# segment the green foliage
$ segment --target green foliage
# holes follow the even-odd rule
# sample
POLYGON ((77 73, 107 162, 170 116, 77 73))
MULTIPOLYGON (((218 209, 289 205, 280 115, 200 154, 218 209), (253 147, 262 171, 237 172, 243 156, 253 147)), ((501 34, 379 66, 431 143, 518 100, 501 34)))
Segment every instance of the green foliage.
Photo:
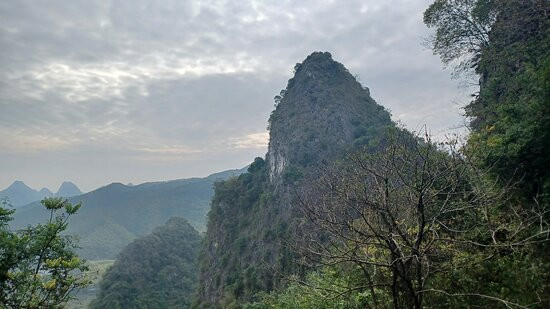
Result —
POLYGON ((385 151, 389 142, 384 132, 394 127, 388 112, 379 107, 342 65, 333 61, 329 53, 314 53, 295 68, 295 76, 289 81, 285 93, 276 97, 276 107, 269 119, 270 147, 264 167, 224 183, 216 188, 203 255, 198 306, 236 308, 253 299, 255 291, 277 291, 270 294, 262 293, 249 308, 350 308, 371 305, 375 307, 510 307, 523 305, 544 308, 550 304, 548 222, 549 217, 550 125, 550 2, 535 0, 435 0, 424 14, 424 23, 436 31, 430 43, 445 64, 456 66, 456 73, 475 72, 480 76, 480 91, 466 108, 472 132, 464 149, 450 157, 440 150, 433 153, 436 161, 415 170, 424 161, 423 150, 434 146, 414 140, 421 145, 420 158, 400 157, 369 167, 375 171, 407 162, 385 179, 370 182, 352 175, 365 166, 349 163, 351 173, 336 178, 343 182, 330 187, 345 193, 314 205, 333 206, 325 223, 346 221, 350 224, 325 229, 312 236, 313 244, 332 240, 320 264, 343 265, 335 268, 324 268, 302 279, 295 252, 285 250, 281 244, 299 237, 298 215, 292 205, 292 194, 307 189, 307 177, 314 170, 342 157, 343 153, 362 148, 368 156, 385 151), (385 193, 392 197, 380 198, 381 204, 395 206, 383 212, 345 213, 346 206, 379 205, 370 200, 385 193), (388 233, 371 233, 367 239, 330 239, 327 234, 353 230, 364 237, 367 226, 388 228, 388 233), (356 261, 363 273, 337 259, 326 261, 326 256, 335 252, 346 254, 344 262, 356 261), (286 289, 281 289, 281 275, 298 274, 286 289), (370 186, 384 184, 388 186, 360 199, 370 186), (455 161, 469 162, 467 168, 456 169, 455 161), (372 241, 381 235, 391 235, 374 246, 372 241), (418 200, 419 192, 427 193, 418 200), (270 266, 274 274, 265 271, 270 266), (358 288, 338 290, 350 286, 358 288))
POLYGON ((435 54, 440 55, 441 59, 445 64, 449 64, 453 62, 459 62, 456 68, 458 73, 470 69, 478 64, 481 52, 489 45, 489 39, 488 34, 496 18, 497 13, 494 9, 494 3, 497 1, 487 0, 435 0, 424 13, 424 22, 428 27, 435 28, 435 33, 429 42, 435 54))
POLYGON ((537 252, 538 243, 547 241, 548 231, 534 231, 528 226, 533 222, 539 222, 541 227, 548 227, 548 222, 538 215, 523 211, 521 206, 509 201, 509 191, 505 188, 496 187, 487 174, 472 164, 466 153, 460 152, 451 144, 446 147, 449 153, 441 151, 433 144, 401 134, 397 144, 391 140, 386 149, 373 153, 364 150, 332 166, 326 167, 324 172, 311 182, 315 186, 300 197, 309 223, 297 232, 295 246, 303 251, 303 260, 313 264, 334 265, 309 274, 304 281, 295 276, 287 288, 270 294, 260 293, 258 301, 249 305, 249 308, 336 308, 393 307, 402 308, 483 306, 488 307, 532 305, 543 309, 548 300, 545 296, 548 264, 537 252))
MULTIPOLYGON (((466 106, 466 113, 471 119, 471 132, 467 146, 468 152, 476 154, 473 160, 490 171, 490 175, 501 185, 514 184, 509 203, 519 205, 522 211, 539 214, 539 222, 545 222, 549 218, 550 162, 548 154, 550 149, 550 36, 549 1, 523 0, 504 0, 498 1, 476 0, 436 0, 425 13, 425 24, 436 29, 436 35, 432 41, 434 51, 446 63, 454 59, 472 59, 470 69, 480 76, 480 89, 470 104, 466 106), (462 48, 470 42, 479 43, 477 32, 472 27, 483 30, 483 43, 477 48, 462 48)), ((548 257, 549 245, 547 241, 534 246, 529 246, 509 256, 497 254, 495 259, 481 262, 475 267, 457 272, 445 283, 459 282, 472 288, 477 286, 481 293, 496 294, 505 299, 514 299, 523 304, 534 302, 533 306, 548 307, 550 290, 548 271, 550 264, 548 257), (478 282, 488 282, 479 286, 478 282)), ((538 223, 530 230, 534 232, 549 230, 547 225, 538 223)), ((502 214, 495 224, 508 225, 510 218, 502 214)), ((471 296, 467 301, 471 304, 480 304, 485 300, 471 296)), ((509 228, 506 235, 512 235, 514 230, 509 228)), ((478 252, 473 252, 471 258, 475 259, 478 252)), ((493 206, 492 210, 498 212, 497 208, 493 206)), ((458 302, 466 300, 463 296, 458 302)))
POLYGON ((304 170, 300 166, 294 165, 290 165, 285 168, 285 170, 283 174, 283 179, 285 183, 289 184, 293 184, 297 182, 302 179, 304 175, 303 176, 304 170))
POLYGON ((91 308, 189 308, 191 295, 195 287, 197 276, 197 257, 201 241, 200 234, 184 219, 173 217, 165 225, 155 229, 152 234, 138 239, 131 243, 121 252, 113 266, 109 269, 100 283, 100 292, 97 298, 91 304, 91 308))
POLYGON ((342 157, 348 150, 365 146, 375 149, 381 147, 381 132, 394 125, 388 112, 371 98, 368 90, 362 87, 343 65, 333 60, 329 53, 314 52, 303 63, 295 66, 295 76, 288 81, 287 88, 276 97, 276 106, 269 119, 270 139, 269 151, 265 159, 256 158, 248 173, 216 185, 212 206, 208 220, 208 229, 201 258, 201 277, 196 306, 205 308, 218 307, 228 308, 237 307, 250 300, 259 291, 269 291, 282 285, 282 277, 291 274, 303 274, 302 266, 294 262, 296 254, 285 242, 294 238, 300 215, 294 205, 293 194, 301 188, 304 177, 329 161, 342 157), (365 127, 361 132, 358 126, 365 127))
MULTIPOLYGON (((478 70, 483 77, 479 95, 466 109, 468 116, 472 117, 473 134, 470 139, 470 147, 478 147, 484 150, 483 162, 488 166, 494 166, 494 175, 506 181, 512 180, 521 182, 521 195, 528 199, 537 198, 543 201, 548 193, 550 159, 547 155, 550 151, 550 98, 548 94, 550 87, 550 21, 540 15, 543 8, 518 8, 519 4, 511 3, 502 8, 517 14, 501 14, 501 18, 497 21, 491 34, 492 44, 483 52, 478 70), (508 31, 518 29, 514 34, 508 31)), ((550 4, 544 2, 546 11, 550 10, 550 4)))
POLYGON ((472 132, 468 147, 481 149, 481 157, 485 165, 494 169, 494 176, 504 181, 514 181, 520 183, 518 197, 528 203, 534 198, 539 199, 539 203, 546 203, 550 183, 549 176, 550 158, 546 155, 550 150, 550 99, 548 94, 550 87, 550 21, 548 17, 550 2, 531 0, 504 0, 500 1, 478 0, 437 0, 425 11, 424 20, 429 27, 435 27, 437 33, 432 41, 433 50, 447 63, 455 59, 472 59, 466 69, 473 69, 480 77, 480 92, 466 108, 466 113, 471 119, 472 132))
MULTIPOLYGON (((448 42, 444 37, 435 37, 434 50, 445 62, 445 55, 437 46, 442 46, 450 53, 460 58, 475 59, 471 69, 480 76, 480 91, 466 107, 466 113, 471 119, 470 126, 472 130, 467 143, 468 152, 476 154, 473 160, 488 170, 495 181, 503 187, 511 183, 515 185, 511 191, 510 202, 521 206, 521 211, 539 214, 539 223, 548 220, 550 211, 550 156, 550 45, 550 20, 547 15, 550 10, 550 1, 519 0, 485 1, 481 0, 441 1, 437 0, 425 13, 425 20, 429 26, 435 26, 437 32, 457 32, 466 40, 472 38, 472 32, 463 31, 460 26, 447 21, 456 17, 449 10, 442 7, 442 3, 463 8, 466 15, 471 16, 478 14, 475 8, 482 5, 493 17, 486 35, 486 42, 481 49, 475 50, 462 49, 448 42)), ((535 306, 548 307, 550 303, 550 291, 550 285, 548 252, 550 244, 546 241, 515 254, 513 259, 502 257, 482 264, 484 268, 474 268, 460 272, 455 278, 461 277, 465 283, 490 282, 490 288, 483 289, 483 293, 495 293, 506 299, 515 299, 522 303, 536 302, 535 306)), ((538 223, 532 226, 531 231, 544 233, 548 226, 538 223)), ((511 217, 502 216, 496 223, 506 225, 511 217)), ((514 230, 509 228, 506 235, 514 234, 514 230)))
POLYGON ((0 198, 0 228, 5 229, 8 223, 13 220, 12 215, 15 213, 15 209, 10 209, 9 207, 11 206, 8 199, 6 198, 0 198))
POLYGON ((531 305, 532 308, 546 308, 547 297, 545 295, 546 275, 549 267, 541 259, 533 255, 527 249, 522 252, 477 252, 473 251, 459 253, 454 258, 456 264, 445 276, 441 275, 434 277, 431 287, 440 290, 445 287, 450 293, 431 292, 426 294, 425 305, 441 306, 451 308, 476 307, 495 308, 506 308, 505 303, 500 303, 494 299, 511 301, 517 304, 531 305), (468 267, 457 267, 460 263, 459 259, 469 259, 468 267), (495 254, 491 259, 487 259, 488 254, 495 254), (490 298, 485 296, 495 297, 490 298))
MULTIPOLYGON (((342 309, 365 308, 368 304, 372 302, 372 295, 370 291, 353 290, 349 289, 364 284, 361 274, 361 269, 348 265, 344 267, 326 267, 319 270, 310 272, 303 280, 295 276, 290 278, 290 284, 284 289, 270 293, 262 292, 256 295, 257 301, 244 305, 244 309, 265 309, 269 308, 276 309, 297 308, 342 309)), ((378 305, 381 307, 389 307, 391 299, 385 298, 383 294, 376 290, 375 292, 378 299, 378 305)))
POLYGON ((47 198, 42 201, 42 205, 50 212, 50 218, 46 223, 28 227, 18 231, 13 231, 8 228, 7 223, 14 211, 7 208, 7 202, 3 199, 0 211, 0 301, 6 308, 62 308, 72 297, 72 292, 85 286, 90 282, 81 274, 88 269, 85 262, 74 253, 76 246, 71 236, 60 236, 67 228, 67 220, 80 209, 81 204, 74 205, 61 198, 47 198))
MULTIPOLYGON (((198 293, 197 306, 209 307, 215 305, 207 302, 205 295, 213 290, 219 291, 223 287, 223 300, 219 303, 225 308, 236 304, 235 299, 249 297, 258 290, 266 288, 269 283, 269 274, 257 265, 262 261, 251 255, 253 247, 257 245, 257 235, 243 232, 258 226, 262 220, 261 215, 272 199, 268 186, 268 168, 265 161, 261 158, 256 158, 248 169, 248 173, 242 174, 238 177, 216 183, 215 192, 209 217, 208 230, 200 258, 201 268, 201 280, 198 293), (216 280, 210 279, 217 276, 216 280), (212 268, 216 266, 216 272, 212 268)), ((264 236, 262 246, 266 249, 271 247, 275 238, 264 236)))
MULTIPOLYGON (((295 76, 289 81, 284 95, 270 117, 270 155, 275 156, 280 153, 285 159, 286 163, 303 168, 313 167, 325 161, 329 161, 337 158, 354 146, 358 147, 369 144, 377 148, 378 134, 386 128, 395 126, 391 120, 389 112, 375 102, 370 96, 369 91, 362 87, 343 65, 333 60, 330 53, 315 52, 308 56, 302 64, 296 67, 295 76)), ((268 156, 267 160, 274 160, 268 156)))

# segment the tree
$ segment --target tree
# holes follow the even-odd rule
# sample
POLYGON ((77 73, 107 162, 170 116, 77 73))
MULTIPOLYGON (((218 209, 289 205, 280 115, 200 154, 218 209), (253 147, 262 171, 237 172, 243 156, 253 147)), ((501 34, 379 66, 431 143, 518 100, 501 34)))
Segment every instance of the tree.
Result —
POLYGON ((465 108, 466 114, 470 119, 471 134, 469 144, 483 150, 483 164, 487 167, 492 166, 493 176, 504 180, 513 179, 519 183, 517 197, 524 205, 531 205, 534 199, 548 205, 550 182, 550 158, 546 155, 550 149, 550 0, 437 0, 424 12, 424 21, 428 27, 435 28, 435 33, 430 42, 434 53, 440 55, 443 62, 447 64, 457 61, 461 63, 457 67, 457 72, 472 71, 479 76, 479 91, 465 108))
MULTIPOLYGON (((508 201, 509 187, 502 187, 488 177, 487 171, 480 169, 471 161, 475 156, 465 154, 454 142, 441 145, 433 144, 428 136, 423 140, 407 134, 393 136, 386 148, 379 153, 357 152, 342 163, 323 168, 309 187, 299 194, 299 203, 307 220, 302 227, 303 238, 293 245, 302 253, 304 263, 311 267, 333 267, 345 265, 362 271, 362 280, 334 290, 336 296, 359 291, 370 294, 368 307, 421 308, 426 304, 450 303, 454 297, 475 304, 516 306, 518 301, 536 303, 544 285, 524 288, 510 300, 497 291, 485 291, 457 281, 451 283, 443 279, 458 274, 461 279, 469 277, 468 272, 486 261, 501 261, 500 257, 518 253, 528 245, 548 241, 550 235, 546 212, 543 208, 527 210, 508 201)), ((543 280, 540 273, 534 275, 524 268, 525 275, 532 276, 533 283, 543 280)), ((492 276, 492 282, 500 279, 492 276)))
POLYGON ((73 205, 65 199, 59 198, 47 198, 41 201, 44 207, 50 211, 50 219, 44 224, 40 224, 18 231, 9 230, 8 224, 14 211, 10 209, 7 201, 3 200, 0 209, 0 302, 7 308, 61 308, 67 301, 71 299, 74 291, 88 284, 88 280, 84 277, 83 272, 87 270, 86 264, 74 252, 76 245, 72 237, 60 235, 67 229, 67 220, 79 210, 81 204, 73 205))
POLYGON ((269 293, 261 292, 256 295, 256 302, 244 305, 244 309, 268 309, 303 308, 330 309, 351 309, 368 308, 370 295, 359 290, 354 291, 350 291, 348 287, 360 284, 361 280, 361 271, 357 269, 348 267, 328 267, 309 273, 302 279, 297 276, 292 276, 289 286, 283 290, 269 293))
POLYGON ((137 239, 128 245, 119 255, 113 266, 106 273, 100 283, 100 290, 95 300, 90 304, 90 308, 189 308, 191 296, 197 282, 197 257, 201 242, 201 238, 199 234, 184 218, 172 217, 162 226, 156 228, 153 233, 137 239))
POLYGON ((445 64, 456 63, 456 67, 457 73, 476 67, 479 61, 481 53, 489 44, 489 31, 496 18, 496 13, 493 0, 435 0, 424 13, 424 23, 431 28, 436 28, 435 34, 429 39, 429 43, 433 49, 434 53, 439 55, 445 64))

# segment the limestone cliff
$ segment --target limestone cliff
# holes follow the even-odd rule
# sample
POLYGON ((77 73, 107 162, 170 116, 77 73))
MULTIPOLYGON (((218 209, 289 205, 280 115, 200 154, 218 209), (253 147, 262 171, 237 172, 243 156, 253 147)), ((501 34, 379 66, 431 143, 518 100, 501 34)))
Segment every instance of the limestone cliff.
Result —
POLYGON ((329 53, 315 52, 306 58, 304 62, 295 66, 295 76, 289 80, 287 88, 281 92, 281 96, 277 98, 279 103, 270 118, 270 139, 267 157, 270 167, 270 178, 273 180, 281 176, 286 167, 290 165, 303 167, 314 165, 323 160, 328 160, 337 156, 344 150, 365 141, 355 140, 364 136, 367 130, 371 130, 392 124, 389 114, 371 98, 368 89, 362 87, 341 63, 334 61, 329 53))

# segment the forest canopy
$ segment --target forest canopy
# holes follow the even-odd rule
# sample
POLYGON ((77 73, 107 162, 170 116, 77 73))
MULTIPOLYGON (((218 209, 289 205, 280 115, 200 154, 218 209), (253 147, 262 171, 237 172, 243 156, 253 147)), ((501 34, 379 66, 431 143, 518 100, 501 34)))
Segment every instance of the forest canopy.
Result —
POLYGON ((119 255, 113 266, 109 269, 100 283, 100 292, 97 298, 91 304, 90 308, 188 308, 190 303, 191 295, 195 288, 197 277, 197 256, 201 241, 200 235, 185 219, 173 217, 164 225, 154 230, 152 234, 137 239, 128 245, 119 255))

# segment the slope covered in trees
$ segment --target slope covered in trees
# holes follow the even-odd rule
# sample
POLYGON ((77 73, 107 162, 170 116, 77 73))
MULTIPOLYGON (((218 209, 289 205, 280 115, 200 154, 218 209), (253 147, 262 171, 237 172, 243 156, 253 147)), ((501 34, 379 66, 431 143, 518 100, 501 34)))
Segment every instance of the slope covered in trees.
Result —
POLYGON ((546 198, 548 188, 550 160, 546 154, 550 151, 550 31, 550 2, 533 0, 471 1, 462 0, 458 1, 437 0, 425 12, 424 20, 427 25, 436 29, 436 34, 432 40, 434 52, 439 55, 445 63, 453 65, 462 60, 457 72, 474 71, 479 77, 479 90, 474 99, 466 108, 466 113, 471 119, 470 126, 473 132, 470 136, 470 146, 483 148, 485 164, 494 168, 494 174, 504 180, 512 179, 520 183, 521 195, 529 198, 546 198))
MULTIPOLYGON (((204 178, 194 178, 160 182, 145 183, 140 185, 129 186, 118 183, 114 183, 82 195, 68 199, 73 203, 82 202, 84 206, 80 210, 80 215, 70 219, 67 233, 79 237, 80 255, 88 259, 114 259, 121 250, 135 238, 146 235, 173 216, 179 216, 187 219, 199 232, 205 229, 206 215, 209 209, 210 200, 213 194, 213 186, 215 182, 240 174, 242 170, 231 170, 214 174, 204 178)), ((48 213, 42 209, 37 202, 18 209, 14 216, 14 220, 10 225, 14 228, 23 228, 29 224, 35 224, 44 220, 48 217, 48 213)))
POLYGON ((393 126, 388 115, 368 97, 368 91, 360 87, 340 64, 334 63, 327 54, 315 53, 296 66, 296 75, 276 99, 276 109, 270 117, 270 144, 265 160, 257 158, 247 174, 216 186, 202 258, 201 274, 197 305, 202 307, 299 308, 353 308, 376 307, 417 308, 438 306, 453 307, 547 307, 549 303, 549 207, 548 202, 549 88, 550 1, 532 1, 437 0, 425 11, 424 22, 436 30, 432 41, 434 51, 445 63, 456 66, 457 73, 472 70, 480 76, 480 90, 466 109, 472 131, 465 146, 452 141, 440 145, 431 141, 429 136, 416 137, 398 130, 392 137, 383 133, 393 126), (290 284, 285 290, 282 278, 290 284))
POLYGON ((314 270, 304 278, 290 277, 290 286, 277 292, 257 294, 258 300, 245 308, 356 308, 375 307, 413 308, 434 307, 457 308, 473 307, 496 308, 547 308, 550 304, 549 270, 550 208, 548 201, 548 182, 549 108, 550 2, 534 0, 437 0, 425 11, 424 22, 436 30, 431 46, 445 63, 455 66, 457 74, 472 70, 479 75, 479 91, 465 110, 471 118, 471 132, 465 145, 459 145, 452 141, 443 145, 433 144, 429 139, 405 141, 394 139, 381 151, 373 153, 361 150, 339 163, 330 165, 317 177, 311 179, 312 186, 300 194, 301 207, 309 220, 302 232, 307 236, 297 246, 314 270))
POLYGON ((295 235, 300 216, 292 200, 303 176, 314 171, 320 164, 339 158, 348 150, 363 146, 373 149, 378 148, 383 138, 383 131, 394 126, 389 113, 371 98, 368 89, 361 86, 343 65, 333 60, 329 53, 315 52, 295 67, 295 76, 289 80, 287 87, 276 99, 276 108, 269 119, 270 133, 269 150, 265 159, 257 158, 245 174, 233 179, 217 184, 209 215, 208 228, 201 257, 201 273, 196 305, 204 308, 237 306, 251 299, 257 291, 269 291, 279 286, 283 277, 290 274, 302 272, 302 267, 295 263, 295 253, 283 242, 295 235))
POLYGON ((173 217, 164 225, 155 229, 151 234, 135 240, 126 247, 119 255, 115 263, 106 273, 100 284, 100 292, 97 298, 91 304, 90 308, 189 308, 190 298, 195 286, 198 274, 197 257, 200 247, 201 239, 199 234, 185 219, 173 217))

